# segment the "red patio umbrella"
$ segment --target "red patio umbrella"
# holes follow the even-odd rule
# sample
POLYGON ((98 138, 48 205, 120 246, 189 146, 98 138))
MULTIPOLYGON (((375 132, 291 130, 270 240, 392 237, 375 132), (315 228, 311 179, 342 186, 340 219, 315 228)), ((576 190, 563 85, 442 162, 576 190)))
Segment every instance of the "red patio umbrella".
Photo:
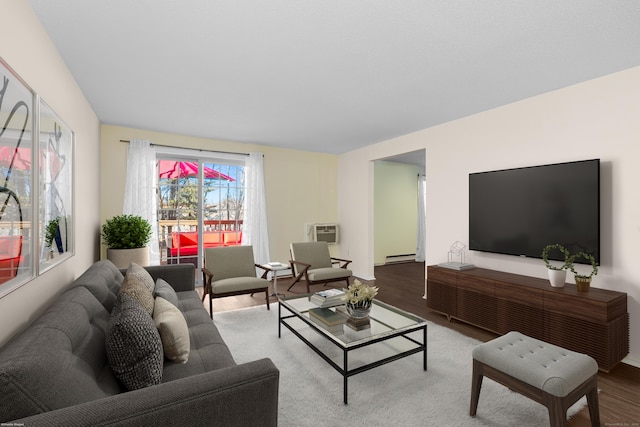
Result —
MULTIPOLYGON (((0 167, 11 167, 20 170, 31 170, 31 147, 20 148, 7 146, 0 146, 0 167)), ((54 180, 64 165, 64 159, 59 157, 55 152, 49 151, 46 153, 52 177, 54 180)), ((40 162, 44 160, 43 155, 43 151, 40 151, 40 162)))
MULTIPOLYGON (((165 160, 160 160, 158 164, 159 177, 162 179, 171 178, 179 178, 194 177, 198 176, 198 163, 194 162, 184 162, 165 160)), ((204 177, 211 179, 219 179, 233 182, 236 180, 209 167, 204 167, 204 177)))

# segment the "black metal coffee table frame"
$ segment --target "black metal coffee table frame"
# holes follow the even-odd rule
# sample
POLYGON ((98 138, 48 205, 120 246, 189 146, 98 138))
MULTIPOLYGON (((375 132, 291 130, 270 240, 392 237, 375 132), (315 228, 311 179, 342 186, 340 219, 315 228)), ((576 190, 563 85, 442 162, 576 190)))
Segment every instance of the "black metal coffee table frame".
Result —
MULTIPOLYGON (((307 317, 303 315, 306 311, 300 312, 287 304, 287 300, 292 300, 288 298, 280 301, 278 311, 278 337, 281 338, 281 326, 284 325, 288 329, 338 372, 343 376, 343 398, 344 404, 348 404, 348 378, 352 376, 417 353, 423 352, 423 370, 427 372, 427 326, 426 321, 382 302, 374 300, 375 304, 393 312, 411 319, 416 319, 417 324, 396 329, 392 325, 387 325, 390 330, 372 337, 347 344, 342 343, 332 337, 330 332, 317 325, 307 317), (376 344, 397 337, 401 337, 416 345, 416 347, 352 369, 348 369, 348 356, 351 351, 376 344), (293 318, 300 319, 320 335, 343 351, 343 366, 339 365, 300 333, 300 332, 286 320, 293 318), (422 330, 422 342, 407 335, 422 330), (290 314, 285 316, 281 315, 284 307, 290 314)), ((372 317, 372 321, 385 325, 386 324, 372 317)), ((309 298, 307 296, 292 298, 309 298)))

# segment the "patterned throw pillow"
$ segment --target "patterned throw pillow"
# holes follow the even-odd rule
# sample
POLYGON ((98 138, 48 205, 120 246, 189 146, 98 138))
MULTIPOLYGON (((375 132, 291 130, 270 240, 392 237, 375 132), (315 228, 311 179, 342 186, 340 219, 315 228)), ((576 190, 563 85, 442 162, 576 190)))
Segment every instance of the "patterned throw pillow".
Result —
POLYGON ((189 330, 185 318, 178 308, 163 298, 159 296, 155 300, 155 305, 153 317, 156 326, 160 334, 164 351, 166 358, 174 362, 185 363, 189 360, 190 346, 189 330))
POLYGON ((142 267, 132 262, 126 273, 122 284, 119 293, 125 293, 129 295, 141 304, 145 309, 149 315, 153 315, 154 301, 153 293, 155 286, 155 284, 150 274, 142 267))
POLYGON ((159 278, 156 280, 154 292, 154 297, 161 297, 175 306, 178 307, 178 303, 179 301, 177 295, 175 291, 171 285, 161 278, 159 278))
POLYGON ((161 338, 153 320, 146 310, 128 294, 120 293, 110 317, 106 335, 106 348, 108 362, 115 375, 128 390, 133 390, 161 383, 162 378, 163 366, 163 351, 161 338))

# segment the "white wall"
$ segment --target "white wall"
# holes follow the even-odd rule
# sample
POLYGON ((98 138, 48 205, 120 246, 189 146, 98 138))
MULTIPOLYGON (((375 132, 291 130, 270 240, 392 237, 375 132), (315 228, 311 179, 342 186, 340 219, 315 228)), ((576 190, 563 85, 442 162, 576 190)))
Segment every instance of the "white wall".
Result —
POLYGON ((0 27, 0 55, 34 91, 38 93, 75 133, 76 141, 75 159, 76 255, 0 299, 0 345, 36 316, 52 296, 58 293, 98 258, 99 194, 99 123, 94 113, 26 0, 2 1, 2 23, 0 27))
MULTIPOLYGON (((640 271, 638 264, 640 237, 640 193, 637 187, 640 180, 640 67, 638 67, 542 95, 341 155, 339 161, 339 219, 345 231, 340 249, 343 255, 350 254, 355 275, 373 277, 373 210, 353 209, 357 206, 372 206, 372 161, 408 151, 426 148, 427 204, 427 233, 426 260, 428 265, 446 261, 448 247, 455 241, 468 242, 468 174, 473 172, 595 158, 601 158, 601 269, 591 286, 627 292, 630 321, 631 351, 626 361, 640 366, 640 271)), ((545 278, 547 273, 540 260, 472 252, 467 254, 467 260, 477 266, 545 278)))
POLYGON ((374 265, 384 265, 387 256, 411 254, 415 254, 417 245, 418 205, 418 174, 422 172, 419 166, 387 161, 375 161, 374 166, 374 265))

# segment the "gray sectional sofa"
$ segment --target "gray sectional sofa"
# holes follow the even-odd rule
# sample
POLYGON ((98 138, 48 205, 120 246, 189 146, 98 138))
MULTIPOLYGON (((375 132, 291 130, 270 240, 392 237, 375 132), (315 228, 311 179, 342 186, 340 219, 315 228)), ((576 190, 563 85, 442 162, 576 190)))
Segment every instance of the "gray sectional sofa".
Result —
POLYGON ((99 261, 73 282, 66 291, 54 299, 46 311, 0 349, 0 422, 36 426, 45 425, 86 426, 109 425, 161 426, 166 425, 277 426, 279 371, 268 358, 237 365, 195 290, 195 272, 192 264, 145 267, 154 280, 161 278, 172 285, 178 298, 178 307, 184 316, 189 330, 190 352, 187 363, 163 362, 161 383, 128 392, 114 374, 107 359, 105 341, 111 312, 117 299, 124 275, 109 261, 99 261))

